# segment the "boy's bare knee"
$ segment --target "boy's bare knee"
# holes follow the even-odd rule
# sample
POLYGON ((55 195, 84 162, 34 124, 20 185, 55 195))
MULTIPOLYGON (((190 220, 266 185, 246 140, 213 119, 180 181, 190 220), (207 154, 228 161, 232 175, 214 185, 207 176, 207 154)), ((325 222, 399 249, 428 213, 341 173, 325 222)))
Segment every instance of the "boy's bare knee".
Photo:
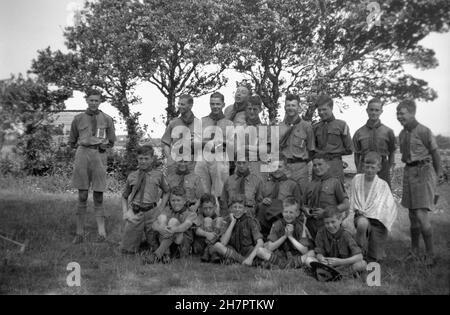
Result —
POLYGON ((179 220, 175 218, 171 218, 168 223, 168 226, 171 227, 175 227, 180 225, 180 224, 179 220))
POLYGON ((353 264, 352 267, 353 271, 358 272, 366 271, 367 269, 367 263, 363 260, 353 264))
POLYGON ((370 225, 370 223, 368 219, 364 217, 359 217, 357 220, 357 229, 359 232, 363 232, 367 231, 370 225))
POLYGON ((218 242, 214 244, 213 247, 216 252, 222 255, 225 255, 226 251, 226 248, 222 243, 218 242))

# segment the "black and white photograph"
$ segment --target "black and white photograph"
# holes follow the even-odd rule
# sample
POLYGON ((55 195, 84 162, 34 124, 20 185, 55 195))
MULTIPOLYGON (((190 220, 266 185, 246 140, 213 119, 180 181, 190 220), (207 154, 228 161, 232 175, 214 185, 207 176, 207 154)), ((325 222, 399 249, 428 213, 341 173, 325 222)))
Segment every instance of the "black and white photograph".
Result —
POLYGON ((295 305, 291 296, 334 295, 450 295, 450 4, 448 0, 74 0, 0 0, 0 295, 156 295, 170 298, 152 301, 170 311, 222 312, 231 311, 273 311, 295 305))

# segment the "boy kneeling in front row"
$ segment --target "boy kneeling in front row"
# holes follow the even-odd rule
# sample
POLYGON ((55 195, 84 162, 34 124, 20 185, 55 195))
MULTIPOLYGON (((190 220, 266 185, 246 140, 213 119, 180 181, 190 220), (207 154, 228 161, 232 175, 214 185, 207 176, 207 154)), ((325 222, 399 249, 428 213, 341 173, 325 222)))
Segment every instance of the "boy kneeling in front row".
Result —
POLYGON ((144 262, 149 264, 159 262, 167 263, 172 258, 178 257, 183 258, 187 257, 190 253, 191 248, 193 241, 193 233, 192 226, 197 218, 197 214, 188 208, 186 196, 186 192, 183 187, 178 186, 171 189, 169 204, 161 213, 153 224, 153 229, 158 233, 160 244, 157 250, 152 254, 144 259, 144 262))
POLYGON ((256 219, 249 215, 245 206, 245 197, 241 195, 237 195, 231 202, 230 217, 230 224, 219 242, 215 243, 213 248, 213 252, 218 254, 222 258, 225 263, 238 263, 249 266, 252 266, 257 250, 263 246, 263 238, 261 233, 259 224, 256 219))
POLYGON ((270 266, 276 266, 282 269, 289 268, 299 268, 303 265, 309 266, 310 261, 315 261, 313 248, 313 243, 308 237, 309 234, 304 223, 300 218, 301 211, 297 200, 293 197, 289 197, 283 201, 283 210, 282 214, 283 218, 275 222, 272 226, 267 242, 264 247, 260 247, 257 251, 257 256, 262 259, 269 262, 270 266))

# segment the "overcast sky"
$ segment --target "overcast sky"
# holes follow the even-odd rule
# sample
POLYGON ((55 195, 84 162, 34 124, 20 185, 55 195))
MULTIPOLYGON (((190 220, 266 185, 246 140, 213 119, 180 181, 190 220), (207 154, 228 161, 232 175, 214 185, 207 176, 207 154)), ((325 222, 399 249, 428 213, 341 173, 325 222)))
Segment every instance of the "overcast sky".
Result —
MULTIPOLYGON (((81 5, 84 1, 62 0, 0 0, 0 79, 8 78, 10 74, 25 73, 30 67, 32 59, 36 57, 36 51, 50 46, 54 50, 64 48, 63 28, 72 21, 70 8, 77 4, 81 5)), ((438 98, 432 102, 418 104, 418 120, 431 128, 435 134, 444 134, 450 136, 450 126, 448 122, 450 115, 450 82, 449 78, 450 68, 449 54, 450 50, 450 34, 432 34, 425 39, 422 44, 434 50, 439 61, 439 67, 425 72, 408 67, 407 71, 416 77, 426 80, 432 88, 438 92, 438 98)), ((164 130, 164 126, 160 117, 165 111, 166 103, 164 97, 154 88, 148 84, 144 84, 138 87, 138 93, 142 98, 142 104, 135 106, 133 110, 143 113, 139 122, 149 125, 149 129, 154 131, 152 137, 161 137, 164 130), (154 116, 157 120, 157 124, 152 122, 154 116)), ((363 107, 357 106, 353 106, 341 113, 335 109, 336 117, 347 120, 352 133, 366 121, 366 115, 363 107)), ((388 104, 382 117, 383 122, 391 127, 398 134, 402 128, 395 118, 395 104, 388 104)), ((232 104, 235 81, 242 77, 233 73, 229 73, 229 85, 219 91, 225 95, 227 104, 232 104)), ((209 113, 208 96, 195 99, 194 114, 199 117, 203 117, 209 113)), ((80 94, 75 94, 75 97, 66 103, 67 109, 85 109, 86 105, 80 94)), ((103 104, 101 109, 119 120, 118 112, 108 104, 103 104)), ((124 134, 125 130, 122 123, 117 128, 119 134, 124 134)))

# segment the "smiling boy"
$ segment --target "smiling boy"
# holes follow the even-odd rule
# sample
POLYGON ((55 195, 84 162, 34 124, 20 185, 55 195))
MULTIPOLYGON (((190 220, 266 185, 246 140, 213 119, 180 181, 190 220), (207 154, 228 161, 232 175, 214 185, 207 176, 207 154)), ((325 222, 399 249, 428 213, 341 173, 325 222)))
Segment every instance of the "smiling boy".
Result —
POLYGON ((225 263, 238 263, 249 266, 253 265, 253 263, 257 250, 263 245, 263 241, 258 222, 252 217, 247 214, 247 210, 245 206, 245 199, 243 195, 238 195, 231 201, 230 218, 230 223, 220 241, 215 244, 213 248, 214 252, 224 259, 225 263))
POLYGON ((272 226, 268 240, 264 247, 260 247, 257 252, 257 256, 262 259, 269 262, 270 265, 278 266, 280 268, 298 268, 309 263, 314 255, 312 248, 313 243, 308 237, 309 234, 304 223, 300 218, 300 205, 294 197, 289 197, 283 200, 283 207, 282 214, 283 218, 275 222, 272 226))

